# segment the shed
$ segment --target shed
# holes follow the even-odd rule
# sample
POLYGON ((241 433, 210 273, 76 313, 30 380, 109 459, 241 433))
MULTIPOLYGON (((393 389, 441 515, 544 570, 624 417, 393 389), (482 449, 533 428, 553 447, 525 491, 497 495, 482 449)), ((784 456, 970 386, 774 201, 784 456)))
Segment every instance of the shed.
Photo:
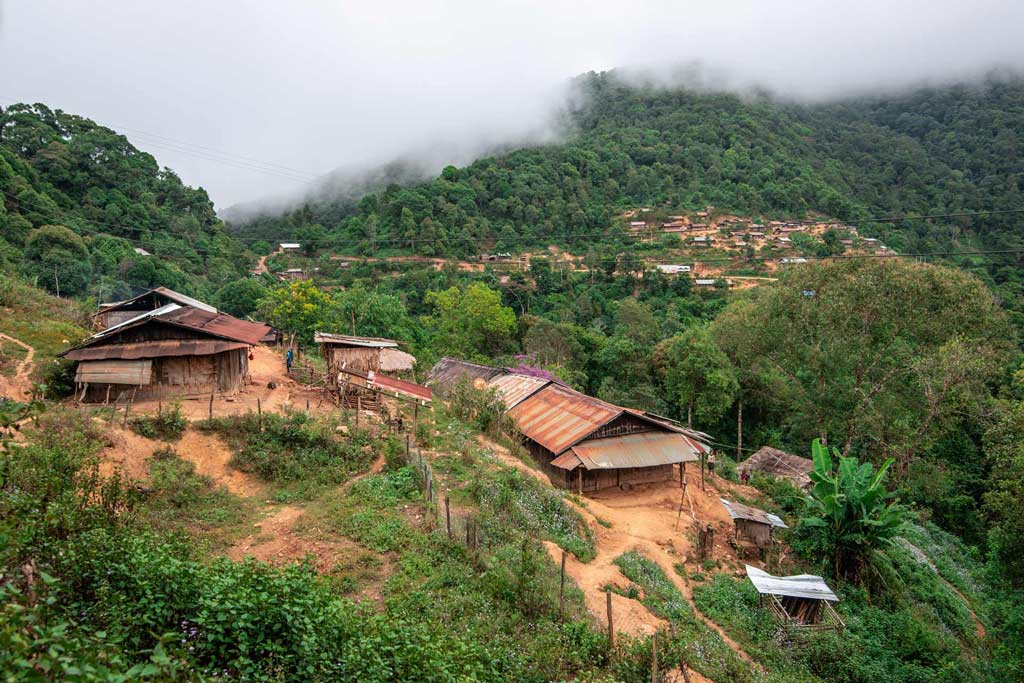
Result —
POLYGON ((795 630, 814 629, 843 628, 844 624, 830 603, 838 602, 839 599, 820 576, 806 574, 783 577, 777 577, 749 565, 745 565, 747 576, 761 597, 761 601, 786 628, 795 630))
POLYGON ((216 308, 206 303, 164 287, 156 287, 134 297, 123 301, 100 304, 99 310, 94 316, 94 321, 96 328, 102 330, 136 317, 142 313, 155 310, 168 304, 176 304, 214 313, 218 312, 216 308))
POLYGON ((95 334, 61 355, 77 362, 76 381, 81 400, 104 401, 128 389, 143 397, 172 397, 205 394, 213 392, 235 393, 248 375, 248 348, 259 343, 269 330, 267 325, 240 320, 222 313, 169 303, 155 310, 144 312, 95 334))
POLYGON ((675 466, 698 460, 701 453, 710 450, 697 434, 664 418, 622 408, 555 383, 550 383, 513 406, 508 412, 522 436, 527 449, 538 462, 554 485, 580 492, 669 480, 673 477, 675 466))
POLYGON ((720 498, 734 522, 734 540, 739 544, 749 544, 759 549, 771 546, 774 542, 773 532, 775 528, 788 528, 784 521, 778 516, 750 506, 720 498))
POLYGON ((343 369, 339 371, 338 382, 346 384, 357 390, 368 390, 376 393, 410 400, 422 405, 429 405, 432 400, 432 392, 430 388, 417 384, 371 371, 365 373, 350 369, 343 369))
POLYGON ((327 363, 329 373, 334 374, 343 369, 355 370, 366 373, 370 371, 379 372, 384 371, 386 365, 392 372, 411 371, 415 362, 415 357, 398 350, 399 343, 394 340, 379 338, 354 336, 317 332, 314 338, 316 343, 320 345, 321 352, 327 363))
POLYGON ((737 469, 740 473, 745 472, 760 472, 778 478, 785 478, 799 488, 807 488, 811 483, 808 475, 813 469, 813 460, 793 455, 772 447, 764 446, 739 465, 737 469))

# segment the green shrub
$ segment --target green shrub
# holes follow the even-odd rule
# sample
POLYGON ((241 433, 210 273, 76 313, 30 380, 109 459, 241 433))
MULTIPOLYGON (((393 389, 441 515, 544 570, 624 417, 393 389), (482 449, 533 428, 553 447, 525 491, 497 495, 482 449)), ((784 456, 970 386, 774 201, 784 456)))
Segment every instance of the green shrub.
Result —
POLYGON ((167 441, 175 441, 181 438, 188 426, 189 421, 182 411, 180 403, 174 402, 170 407, 162 409, 155 415, 138 415, 131 418, 129 424, 133 431, 146 438, 167 441))

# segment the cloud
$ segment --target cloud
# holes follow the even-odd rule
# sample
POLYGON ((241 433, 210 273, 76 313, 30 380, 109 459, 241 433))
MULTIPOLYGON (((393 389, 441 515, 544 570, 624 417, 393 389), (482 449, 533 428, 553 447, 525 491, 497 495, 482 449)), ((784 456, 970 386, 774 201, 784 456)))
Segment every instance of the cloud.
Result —
POLYGON ((118 128, 189 182, 207 188, 219 206, 304 192, 312 179, 336 169, 360 169, 403 157, 428 159, 427 166, 466 160, 492 145, 550 135, 549 116, 572 75, 627 65, 668 72, 674 64, 700 62, 708 85, 743 88, 755 84, 792 97, 818 98, 918 82, 968 78, 994 66, 1024 67, 1024 44, 1017 35, 1024 22, 1024 2, 863 0, 857 3, 738 0, 711 2, 648 0, 633 2, 534 2, 455 0, 440 2, 207 2, 188 0, 165 3, 114 0, 101 4, 35 0, 0 6, 0 102, 41 101, 118 128))

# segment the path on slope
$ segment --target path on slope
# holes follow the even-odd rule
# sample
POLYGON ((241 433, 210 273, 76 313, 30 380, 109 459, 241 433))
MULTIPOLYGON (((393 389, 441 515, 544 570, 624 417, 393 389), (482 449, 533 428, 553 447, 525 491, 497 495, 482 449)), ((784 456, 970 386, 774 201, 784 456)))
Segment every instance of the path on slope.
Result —
MULTIPOLYGON (((594 534, 597 557, 587 564, 567 554, 566 570, 583 592, 588 611, 603 624, 607 624, 604 587, 611 584, 626 589, 631 583, 620 571, 614 560, 634 548, 656 563, 689 603, 695 615, 720 635, 725 643, 747 662, 755 665, 751 657, 714 622, 700 612, 693 600, 692 587, 676 572, 675 565, 686 561, 693 556, 694 548, 686 533, 696 519, 713 523, 717 529, 714 556, 724 559, 733 555, 725 540, 732 521, 718 499, 721 493, 736 489, 752 495, 750 490, 732 485, 717 477, 709 477, 706 493, 700 490, 699 478, 691 470, 687 505, 677 527, 680 490, 677 482, 638 486, 630 491, 613 490, 588 497, 582 507, 568 498, 564 499, 582 514, 594 534)), ((637 635, 649 635, 666 625, 665 621, 654 615, 639 602, 613 593, 613 617, 617 631, 637 635)), ((490 450, 497 460, 550 486, 547 476, 516 457, 499 444, 480 436, 477 442, 490 450)), ((561 563, 561 549, 554 543, 544 542, 549 554, 556 563, 561 563)))
POLYGON ((0 332, 0 338, 8 341, 26 350, 26 356, 19 364, 13 378, 9 379, 0 377, 0 393, 12 400, 23 401, 32 390, 30 375, 34 362, 35 348, 20 340, 0 332))

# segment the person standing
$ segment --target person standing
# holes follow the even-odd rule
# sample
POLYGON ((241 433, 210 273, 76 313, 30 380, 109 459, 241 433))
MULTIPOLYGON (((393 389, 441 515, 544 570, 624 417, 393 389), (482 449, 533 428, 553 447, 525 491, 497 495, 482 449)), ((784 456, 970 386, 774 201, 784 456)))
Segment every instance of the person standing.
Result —
POLYGON ((286 353, 286 369, 288 374, 290 374, 292 366, 293 360, 293 349, 289 348, 286 353))
POLYGON ((710 474, 714 474, 716 461, 714 450, 708 454, 707 461, 707 468, 710 474))

